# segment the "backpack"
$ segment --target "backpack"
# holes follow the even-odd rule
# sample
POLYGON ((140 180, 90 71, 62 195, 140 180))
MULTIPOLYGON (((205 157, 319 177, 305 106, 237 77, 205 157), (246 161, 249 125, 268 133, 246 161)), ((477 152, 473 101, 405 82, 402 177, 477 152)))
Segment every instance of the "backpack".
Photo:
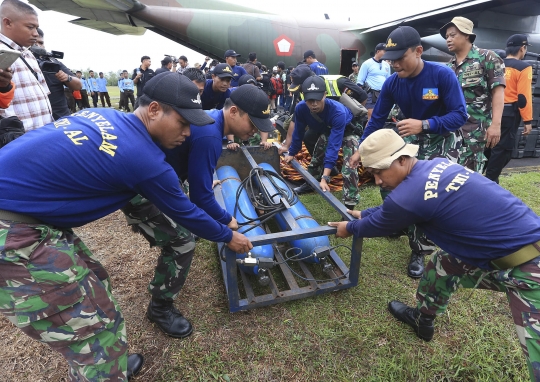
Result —
POLYGON ((275 95, 276 91, 274 85, 272 80, 271 82, 271 78, 268 73, 261 73, 262 79, 261 81, 263 85, 262 88, 269 96, 275 95))
POLYGON ((284 94, 283 93, 284 88, 283 87, 283 83, 281 78, 272 77, 271 80, 275 89, 275 94, 280 95, 284 94))

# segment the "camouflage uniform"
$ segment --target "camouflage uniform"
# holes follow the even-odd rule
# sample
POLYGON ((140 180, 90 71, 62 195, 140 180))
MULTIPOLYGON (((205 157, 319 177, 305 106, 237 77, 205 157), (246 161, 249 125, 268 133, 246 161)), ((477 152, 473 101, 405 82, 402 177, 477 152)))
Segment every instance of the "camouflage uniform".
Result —
POLYGON ((481 173, 486 159, 484 152, 486 142, 485 137, 486 131, 492 122, 492 91, 497 86, 505 86, 504 71, 504 62, 497 54, 489 50, 481 49, 473 45, 464 61, 458 65, 455 56, 448 64, 454 71, 462 87, 467 106, 468 119, 466 124, 461 129, 464 138, 459 157, 459 164, 481 173))
POLYGON ((250 146, 259 146, 261 143, 261 137, 259 133, 256 133, 246 141, 242 141, 240 138, 234 137, 234 142, 239 144, 241 145, 245 143, 243 142, 247 142, 247 145, 250 146))
POLYGON ((171 301, 177 297, 186 280, 195 250, 195 243, 193 235, 186 229, 172 220, 164 214, 153 204, 142 196, 138 195, 122 208, 128 224, 132 226, 133 230, 142 234, 152 246, 158 246, 162 248, 155 271, 154 276, 147 289, 153 298, 171 301))
POLYGON ((519 340, 527 362, 531 380, 540 381, 540 305, 538 295, 540 291, 540 257, 513 268, 502 270, 486 270, 468 264, 454 257, 443 251, 439 250, 433 254, 425 269, 417 291, 417 307, 422 313, 432 315, 439 315, 444 313, 451 297, 458 287, 487 289, 506 293, 519 340))
MULTIPOLYGON (((342 199, 344 204, 357 204, 359 201, 359 195, 358 184, 359 178, 357 169, 353 168, 349 166, 349 159, 356 151, 359 145, 360 135, 353 134, 350 128, 346 127, 345 133, 342 141, 343 157, 342 175, 343 179, 343 197, 342 199)), ((326 149, 328 142, 328 135, 321 134, 314 146, 311 161, 307 169, 309 173, 317 179, 320 180, 324 170, 324 160, 326 153, 326 149)))
POLYGON ((355 84, 357 84, 357 80, 358 76, 359 73, 356 73, 356 75, 353 71, 352 75, 351 73, 348 78, 355 84))
POLYGON ((59 229, 45 224, 29 224, 0 219, 0 312, 28 336, 46 344, 59 353, 68 361, 70 381, 125 381, 127 369, 127 345, 124 319, 117 303, 113 297, 108 273, 80 239, 69 229, 59 229))

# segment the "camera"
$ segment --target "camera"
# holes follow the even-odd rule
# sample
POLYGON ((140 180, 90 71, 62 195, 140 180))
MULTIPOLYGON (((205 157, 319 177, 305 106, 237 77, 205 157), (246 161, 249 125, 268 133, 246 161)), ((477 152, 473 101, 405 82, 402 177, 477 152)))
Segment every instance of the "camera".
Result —
POLYGON ((174 64, 178 64, 179 62, 177 58, 175 57, 177 56, 169 55, 165 54, 166 57, 170 57, 172 60, 174 64))
POLYGON ((55 60, 64 58, 64 52, 54 51, 48 52, 44 49, 34 45, 35 46, 30 47, 30 50, 36 58, 43 73, 51 73, 56 74, 60 69, 60 64, 55 60))

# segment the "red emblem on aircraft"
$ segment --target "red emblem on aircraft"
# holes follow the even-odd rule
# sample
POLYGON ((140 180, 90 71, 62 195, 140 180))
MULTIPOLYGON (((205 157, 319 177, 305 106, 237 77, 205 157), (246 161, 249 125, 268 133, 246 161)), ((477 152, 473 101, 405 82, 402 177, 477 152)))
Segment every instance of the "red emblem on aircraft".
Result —
POLYGON ((283 35, 278 36, 273 42, 277 56, 291 56, 293 52, 295 44, 293 40, 286 36, 287 35, 281 34, 283 35))

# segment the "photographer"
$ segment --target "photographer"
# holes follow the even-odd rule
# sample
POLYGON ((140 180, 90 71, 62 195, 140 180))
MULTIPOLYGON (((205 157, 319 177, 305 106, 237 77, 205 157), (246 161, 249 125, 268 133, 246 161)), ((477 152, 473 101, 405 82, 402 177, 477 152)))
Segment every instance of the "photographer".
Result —
POLYGON ((33 45, 38 36, 36 28, 29 30, 25 25, 39 25, 37 12, 29 5, 19 1, 5 0, 0 7, 1 32, 0 37, 1 45, 21 52, 21 58, 17 59, 11 66, 15 88, 13 99, 8 108, 0 110, 0 117, 16 116, 23 122, 25 131, 34 129, 53 121, 50 102, 47 96, 49 90, 37 61, 30 51, 23 49, 33 45))
POLYGON ((57 121, 60 117, 71 114, 64 91, 64 86, 68 87, 70 91, 79 90, 82 88, 81 82, 69 69, 45 50, 44 39, 44 32, 37 27, 38 37, 34 46, 30 49, 36 58, 45 78, 47 84, 51 93, 48 96, 52 107, 53 119, 57 121))

